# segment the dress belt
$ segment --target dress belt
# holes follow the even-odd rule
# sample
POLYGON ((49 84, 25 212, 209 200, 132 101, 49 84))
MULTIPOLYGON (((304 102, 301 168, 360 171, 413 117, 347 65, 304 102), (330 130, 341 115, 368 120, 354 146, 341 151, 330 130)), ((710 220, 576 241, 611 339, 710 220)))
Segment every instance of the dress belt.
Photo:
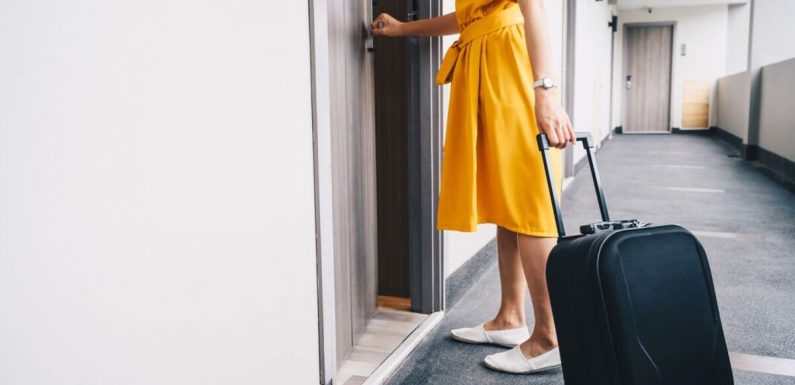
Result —
POLYGON ((482 36, 508 26, 524 23, 524 18, 518 6, 514 6, 494 13, 481 18, 468 25, 460 34, 459 39, 452 44, 445 54, 436 77, 436 84, 441 85, 451 82, 453 71, 455 67, 461 47, 482 36))

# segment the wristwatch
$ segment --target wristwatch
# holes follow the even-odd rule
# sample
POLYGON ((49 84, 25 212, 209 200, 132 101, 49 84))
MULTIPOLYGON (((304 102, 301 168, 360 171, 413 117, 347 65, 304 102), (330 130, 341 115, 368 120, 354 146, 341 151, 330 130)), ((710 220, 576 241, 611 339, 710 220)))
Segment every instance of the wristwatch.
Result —
POLYGON ((556 87, 556 83, 555 82, 551 77, 547 76, 544 76, 534 82, 533 84, 533 88, 543 87, 545 89, 550 89, 556 87))

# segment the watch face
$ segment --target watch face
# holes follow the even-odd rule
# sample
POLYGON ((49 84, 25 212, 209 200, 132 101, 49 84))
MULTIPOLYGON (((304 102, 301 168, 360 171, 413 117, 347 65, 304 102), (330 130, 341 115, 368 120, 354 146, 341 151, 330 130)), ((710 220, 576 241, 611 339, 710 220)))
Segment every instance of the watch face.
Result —
POLYGON ((550 78, 544 78, 542 81, 543 87, 546 88, 552 88, 554 85, 554 83, 552 79, 550 78))

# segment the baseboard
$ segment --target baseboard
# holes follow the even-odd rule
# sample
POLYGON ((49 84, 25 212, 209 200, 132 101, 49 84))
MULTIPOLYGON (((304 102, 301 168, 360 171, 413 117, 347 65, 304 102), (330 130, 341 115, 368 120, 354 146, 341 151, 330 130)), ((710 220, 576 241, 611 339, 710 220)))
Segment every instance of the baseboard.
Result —
POLYGON ((449 310, 455 305, 472 286, 476 282, 497 262, 497 249, 496 238, 494 238, 448 277, 445 280, 445 309, 449 310))
POLYGON ((763 148, 754 145, 757 157, 756 165, 761 172, 791 191, 795 193, 795 162, 763 148))
POLYGON ((743 139, 726 130, 716 126, 709 128, 713 134, 719 138, 725 141, 732 146, 738 150, 742 152, 743 148, 743 139))
POLYGON ((678 127, 674 127, 670 130, 672 134, 687 134, 704 135, 708 135, 713 134, 713 129, 714 127, 707 128, 691 129, 682 129, 678 127))
POLYGON ((795 192, 795 162, 763 148, 757 145, 749 144, 745 144, 741 138, 717 126, 714 126, 709 129, 715 136, 725 141, 740 152, 742 159, 750 161, 764 174, 780 184, 789 190, 795 192))
POLYGON ((744 159, 750 161, 757 160, 760 148, 756 145, 746 144, 742 144, 741 149, 741 154, 744 159))
POLYGON ((577 175, 578 172, 583 168, 587 166, 587 156, 584 156, 575 163, 573 169, 573 175, 577 175))
MULTIPOLYGON (((573 173, 575 175, 583 168, 587 166, 587 158, 588 157, 584 156, 575 163, 573 173)), ((609 141, 613 138, 613 134, 609 134, 602 139, 599 144, 595 149, 594 153, 598 153, 605 145, 609 141)), ((620 130, 620 127, 615 128, 620 130)))
POLYGON ((612 139, 613 135, 612 133, 611 133, 602 138, 597 147, 597 151, 603 147, 606 143, 612 139))

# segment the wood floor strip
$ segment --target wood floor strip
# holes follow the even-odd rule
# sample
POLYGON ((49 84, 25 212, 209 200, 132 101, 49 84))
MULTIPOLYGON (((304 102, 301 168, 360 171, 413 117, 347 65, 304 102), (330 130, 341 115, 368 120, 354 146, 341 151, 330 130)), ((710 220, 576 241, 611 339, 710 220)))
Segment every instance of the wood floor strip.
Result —
POLYGON ((730 352, 731 363, 733 368, 739 370, 756 372, 770 374, 795 377, 795 360, 775 357, 762 356, 735 352, 730 352))
POLYGON ((378 306, 381 307, 392 308, 392 309, 409 311, 411 307, 411 302, 410 298, 397 297, 391 296, 378 296, 378 306))
POLYGON ((686 187, 663 186, 661 188, 672 191, 687 192, 711 193, 725 193, 725 190, 719 189, 704 188, 686 187))
POLYGON ((710 231, 706 231, 692 230, 691 232, 698 237, 705 237, 725 239, 736 239, 739 235, 736 233, 722 232, 710 231))
POLYGON ((335 376, 334 383, 345 385, 358 385, 364 383, 393 355, 416 330, 430 317, 424 314, 420 314, 388 307, 379 307, 378 311, 368 324, 350 354, 340 367, 335 376))
POLYGON ((661 166, 669 168, 688 169, 706 169, 706 167, 704 166, 688 165, 684 165, 671 164, 667 165, 663 165, 661 166))
POLYGON ((428 316, 384 362, 370 375, 363 385, 380 385, 395 371, 406 358, 419 344, 441 321, 445 312, 439 311, 428 316))

